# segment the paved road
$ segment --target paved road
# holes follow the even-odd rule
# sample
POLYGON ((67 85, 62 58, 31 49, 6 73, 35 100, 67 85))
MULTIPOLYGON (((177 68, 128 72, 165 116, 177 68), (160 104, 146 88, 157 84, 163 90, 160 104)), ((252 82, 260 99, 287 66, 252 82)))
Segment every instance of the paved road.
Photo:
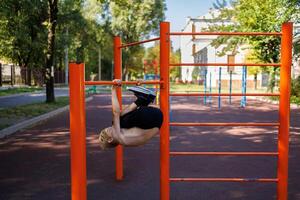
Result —
MULTIPOLYGON (((70 169, 69 116, 67 111, 37 126, 18 133, 5 140, 0 140, 0 199, 7 200, 61 200, 70 199, 70 169)), ((124 181, 118 182, 114 179, 114 150, 101 151, 97 142, 97 131, 111 124, 111 109, 109 96, 98 95, 86 106, 87 126, 87 170, 88 184, 87 188, 89 200, 101 199, 108 200, 159 200, 159 138, 155 137, 144 146, 132 148, 125 148, 124 159, 124 181)), ((277 151, 277 130, 269 127, 251 127, 247 128, 235 127, 171 127, 171 133, 170 142, 172 151, 277 151)), ((227 177, 270 178, 276 177, 276 157, 233 157, 186 156, 186 157, 171 157, 171 177, 227 177)), ((239 101, 234 101, 233 106, 227 106, 224 101, 221 111, 218 110, 216 100, 213 107, 200 105, 199 98, 174 98, 172 100, 173 105, 172 120, 180 122, 273 122, 278 120, 278 106, 249 100, 247 107, 243 109, 239 108, 239 101)), ((171 200, 276 200, 276 184, 272 183, 180 183, 171 183, 171 200)), ((300 109, 292 109, 289 167, 289 200, 300 200, 300 141, 299 137, 300 129, 300 109)))
MULTIPOLYGON (((38 102, 42 102, 46 100, 46 98, 45 91, 41 92, 35 93, 25 93, 21 95, 15 96, 16 95, 11 96, 3 97, 0 98, 0 108, 4 108, 13 107, 19 105, 23 105, 38 102)), ((69 95, 69 91, 68 88, 55 88, 55 95, 56 97, 63 96, 67 96, 69 95)))

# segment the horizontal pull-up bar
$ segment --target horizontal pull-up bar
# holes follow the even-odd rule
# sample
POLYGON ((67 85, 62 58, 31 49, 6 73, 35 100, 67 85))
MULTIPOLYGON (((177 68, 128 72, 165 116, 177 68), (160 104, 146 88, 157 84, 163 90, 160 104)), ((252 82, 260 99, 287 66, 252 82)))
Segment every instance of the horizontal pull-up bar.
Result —
POLYGON ((171 63, 168 65, 173 66, 219 66, 217 67, 222 66, 259 66, 263 67, 272 66, 279 66, 282 64, 280 63, 171 63))
MULTIPOLYGON (((164 82, 159 80, 155 80, 153 81, 121 81, 121 85, 133 85, 150 84, 160 84, 164 82)), ((118 83, 111 81, 85 81, 85 85, 118 85, 118 83)))
POLYGON ((278 156, 278 152, 170 152, 170 155, 175 156, 278 156))
POLYGON ((142 41, 134 42, 126 44, 121 45, 119 48, 124 48, 137 45, 145 43, 154 41, 159 40, 161 39, 158 37, 156 38, 150 39, 142 41))
POLYGON ((170 178, 169 180, 173 182, 278 182, 278 179, 266 178, 170 178))
POLYGON ((176 122, 172 122, 171 121, 170 126, 279 126, 279 123, 255 123, 251 122, 241 123, 186 123, 176 122))
POLYGON ((223 35, 228 36, 232 35, 239 36, 280 36, 283 34, 280 32, 171 32, 170 35, 179 35, 177 36, 184 35, 223 35))
POLYGON ((227 93, 220 93, 222 94, 216 93, 171 93, 168 95, 173 96, 280 96, 280 94, 278 93, 244 93, 246 94, 240 93, 231 93, 233 94, 227 93))

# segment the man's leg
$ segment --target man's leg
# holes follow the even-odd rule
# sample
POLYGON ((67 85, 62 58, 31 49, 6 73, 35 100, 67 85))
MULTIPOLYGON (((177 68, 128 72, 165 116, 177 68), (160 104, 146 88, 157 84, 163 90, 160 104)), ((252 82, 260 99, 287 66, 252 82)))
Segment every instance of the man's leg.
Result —
POLYGON ((135 86, 137 87, 129 87, 128 90, 134 93, 134 94, 137 98, 137 101, 136 99, 135 104, 138 106, 136 107, 143 106, 147 106, 154 101, 156 97, 156 93, 155 92, 151 90, 140 86, 135 86))

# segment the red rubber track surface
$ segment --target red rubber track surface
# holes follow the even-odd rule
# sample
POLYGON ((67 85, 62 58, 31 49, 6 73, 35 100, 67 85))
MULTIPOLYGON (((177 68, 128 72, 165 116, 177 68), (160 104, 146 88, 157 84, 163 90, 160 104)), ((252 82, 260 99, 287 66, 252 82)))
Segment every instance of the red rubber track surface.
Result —
MULTIPOLYGON (((34 200, 61 200, 70 199, 70 178, 69 123, 68 111, 45 122, 0 141, 0 199, 9 200, 29 199, 34 200)), ((97 142, 97 132, 104 127, 111 125, 111 114, 110 97, 106 95, 96 95, 92 101, 87 104, 87 165, 88 187, 88 199, 123 200, 154 200, 159 199, 159 136, 154 138, 142 147, 130 148, 124 148, 124 181, 120 182, 115 181, 115 159, 113 150, 101 151, 97 142)), ((171 127, 171 151, 218 151, 245 151, 277 152, 277 129, 273 127, 171 127)), ((276 178, 276 156, 245 156, 171 156, 171 177, 189 178, 193 177, 202 178, 276 178)), ((267 122, 278 120, 277 106, 248 99, 248 104, 246 108, 239 108, 240 97, 233 97, 233 105, 229 106, 224 96, 221 110, 217 110, 217 98, 213 97, 213 107, 203 105, 203 97, 172 97, 172 104, 171 121, 182 122, 267 122)), ((254 200, 276 199, 276 183, 258 183, 250 182, 244 183, 226 182, 222 183, 212 182, 171 182, 171 200, 192 200, 205 199, 231 200, 233 199, 254 200)), ((291 126, 289 166, 289 199, 300 199, 300 167, 300 108, 291 110, 291 126)), ((123 103, 130 103, 134 99, 130 97, 129 99, 124 98, 123 103)))

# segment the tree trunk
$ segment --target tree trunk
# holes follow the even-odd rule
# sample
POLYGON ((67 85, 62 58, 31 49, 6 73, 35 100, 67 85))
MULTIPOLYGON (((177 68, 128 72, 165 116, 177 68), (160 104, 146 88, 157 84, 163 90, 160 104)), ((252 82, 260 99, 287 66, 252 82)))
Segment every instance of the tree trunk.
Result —
POLYGON ((46 70, 45 74, 46 90, 46 102, 53 102, 55 101, 54 88, 54 58, 55 38, 55 32, 57 21, 57 16, 58 10, 57 3, 58 5, 58 0, 48 0, 48 13, 49 17, 48 22, 48 34, 46 60, 46 70))
POLYGON ((274 92, 274 88, 276 85, 276 69, 277 69, 275 66, 271 72, 270 77, 269 88, 269 92, 270 90, 272 94, 274 92))
POLYGON ((31 70, 29 67, 26 69, 26 73, 27 79, 26 77, 27 83, 25 83, 29 86, 31 86, 32 79, 30 78, 32 78, 31 73, 32 75, 31 70))
POLYGON ((257 74, 254 74, 254 89, 257 90, 257 74))
POLYGON ((0 88, 2 85, 2 63, 0 63, 0 88))
MULTIPOLYGON (((68 49, 68 44, 66 41, 65 47, 65 85, 68 85, 69 83, 69 64, 68 49)), ((67 42, 69 38, 68 26, 66 29, 66 33, 65 34, 66 36, 66 40, 67 42)))

